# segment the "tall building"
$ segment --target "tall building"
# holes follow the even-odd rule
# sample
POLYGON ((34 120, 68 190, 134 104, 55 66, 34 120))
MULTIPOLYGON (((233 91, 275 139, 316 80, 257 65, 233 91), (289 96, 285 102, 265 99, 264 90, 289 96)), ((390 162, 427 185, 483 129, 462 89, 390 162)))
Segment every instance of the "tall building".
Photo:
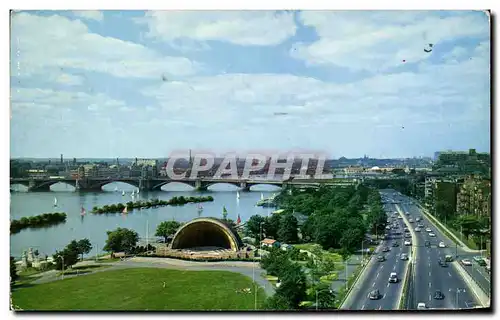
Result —
POLYGON ((491 181, 473 176, 469 176, 464 182, 461 187, 457 197, 457 213, 460 214, 476 215, 481 216, 491 216, 491 181))

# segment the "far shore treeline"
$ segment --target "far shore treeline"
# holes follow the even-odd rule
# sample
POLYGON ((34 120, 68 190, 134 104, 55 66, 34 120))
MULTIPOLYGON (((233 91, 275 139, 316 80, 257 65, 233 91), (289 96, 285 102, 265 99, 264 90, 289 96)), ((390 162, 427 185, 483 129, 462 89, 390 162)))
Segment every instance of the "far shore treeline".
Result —
POLYGON ((214 200, 212 196, 190 197, 178 196, 180 197, 174 197, 167 201, 163 200, 155 199, 148 201, 131 201, 124 204, 120 203, 116 204, 106 205, 102 207, 93 207, 92 213, 96 214, 111 213, 119 213, 124 211, 124 209, 131 210, 135 209, 156 207, 172 205, 172 206, 183 205, 189 203, 211 202, 214 200))
POLYGON ((60 223, 65 222, 67 217, 66 213, 60 212, 53 213, 46 213, 39 215, 27 217, 23 217, 19 220, 12 220, 10 228, 11 233, 17 233, 24 229, 29 228, 34 228, 45 227, 56 224, 60 223))

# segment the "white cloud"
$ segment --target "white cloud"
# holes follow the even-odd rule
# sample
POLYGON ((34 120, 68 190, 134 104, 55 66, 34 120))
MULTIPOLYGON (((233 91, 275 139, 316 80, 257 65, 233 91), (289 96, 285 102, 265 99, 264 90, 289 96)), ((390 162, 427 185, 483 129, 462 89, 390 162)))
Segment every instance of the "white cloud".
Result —
POLYGON ((228 42, 240 45, 247 45, 266 46, 279 44, 295 34, 297 28, 294 21, 293 13, 278 13, 267 11, 193 11, 189 12, 159 11, 146 13, 144 18, 135 21, 147 24, 149 28, 148 36, 165 41, 172 41, 177 39, 188 38, 201 41, 214 40, 228 42))
POLYGON ((346 12, 306 11, 300 13, 300 19, 305 26, 314 27, 320 39, 310 44, 298 43, 294 45, 291 51, 291 55, 296 58, 305 60, 308 64, 323 65, 335 65, 357 70, 381 71, 401 65, 403 59, 407 64, 425 60, 431 55, 423 51, 429 43, 433 44, 436 52, 442 43, 462 37, 471 36, 487 37, 489 33, 489 26, 487 18, 480 13, 470 14, 455 14, 445 17, 439 17, 437 13, 421 12, 382 12, 354 11, 346 12))
POLYGON ((46 73, 48 68, 70 68, 107 73, 116 77, 125 78, 157 78, 164 74, 168 75, 183 76, 193 74, 200 66, 186 58, 164 56, 148 48, 138 44, 121 40, 116 38, 106 37, 90 32, 85 24, 78 20, 73 21, 62 16, 54 15, 47 17, 38 16, 20 12, 12 17, 12 51, 19 52, 19 56, 14 56, 12 67, 14 72, 28 76, 35 73, 46 73))
POLYGON ((78 86, 83 84, 83 77, 69 74, 65 73, 63 73, 56 77, 55 81, 58 83, 70 86, 78 86))
POLYGON ((101 11, 95 10, 80 10, 78 11, 73 11, 73 14, 78 17, 89 20, 103 21, 103 14, 101 11))

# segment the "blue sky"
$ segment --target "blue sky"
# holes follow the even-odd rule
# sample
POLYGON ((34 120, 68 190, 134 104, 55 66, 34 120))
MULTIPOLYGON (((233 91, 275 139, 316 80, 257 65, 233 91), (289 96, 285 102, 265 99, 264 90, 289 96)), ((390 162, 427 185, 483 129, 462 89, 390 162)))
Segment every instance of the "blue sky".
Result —
POLYGON ((222 154, 229 151, 310 149, 324 152, 333 157, 358 157, 367 154, 373 157, 431 156, 437 150, 475 148, 480 151, 490 151, 490 37, 488 16, 481 12, 367 11, 112 11, 25 11, 14 14, 11 21, 11 157, 56 157, 62 153, 67 157, 166 157, 175 150, 202 149, 222 154), (431 53, 423 52, 430 42, 434 45, 431 53))

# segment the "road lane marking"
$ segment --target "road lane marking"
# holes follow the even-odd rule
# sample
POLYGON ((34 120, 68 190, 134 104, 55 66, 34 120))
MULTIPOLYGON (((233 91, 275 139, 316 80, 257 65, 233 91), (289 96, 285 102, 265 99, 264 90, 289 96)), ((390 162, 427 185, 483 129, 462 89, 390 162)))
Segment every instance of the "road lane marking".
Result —
POLYGON ((428 266, 431 267, 431 264, 429 262, 428 266))
POLYGON ((380 269, 381 271, 383 268, 383 264, 380 269))
POLYGON ((452 276, 450 272, 449 271, 448 274, 451 278, 452 276))
POLYGON ((396 269, 396 265, 394 265, 393 270, 395 270, 396 269))
POLYGON ((431 282, 429 282, 429 288, 431 288, 431 282))
POLYGON ((432 301, 432 297, 430 293, 429 296, 429 301, 432 301))
POLYGON ((390 283, 389 284, 388 282, 387 287, 389 287, 390 283))
POLYGON ((362 310, 364 310, 365 306, 364 304, 361 309, 362 310))
POLYGON ((379 276, 379 273, 381 272, 377 273, 376 280, 379 276))
POLYGON ((381 310, 382 306, 381 306, 377 309, 380 310, 381 310))
POLYGON ((375 281, 372 285, 373 288, 375 285, 375 281))
POLYGON ((384 299, 386 294, 385 293, 382 297, 382 299, 384 299))
POLYGON ((431 276, 431 272, 429 270, 429 278, 431 276))

